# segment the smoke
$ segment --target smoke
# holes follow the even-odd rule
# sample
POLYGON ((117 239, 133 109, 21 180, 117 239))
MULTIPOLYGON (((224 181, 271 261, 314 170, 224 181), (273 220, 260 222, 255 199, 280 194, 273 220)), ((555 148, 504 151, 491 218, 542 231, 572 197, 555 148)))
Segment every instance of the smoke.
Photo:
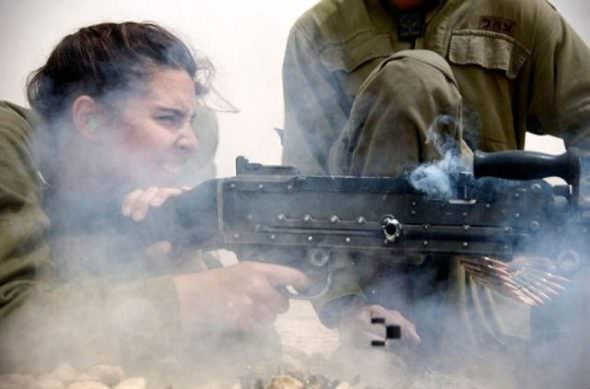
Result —
POLYGON ((435 198, 448 199, 456 197, 456 184, 455 180, 459 173, 468 172, 472 169, 466 160, 460 155, 460 147, 457 140, 452 138, 444 128, 455 125, 455 119, 447 115, 437 117, 432 126, 428 129, 426 143, 435 148, 442 157, 440 160, 422 164, 412 171, 409 178, 412 185, 417 189, 425 193, 428 197, 435 198))
MULTIPOLYGON (((476 378, 475 387, 510 387, 582 387, 587 380, 582 361, 587 359, 587 351, 579 344, 586 344, 588 337, 584 328, 589 316, 582 313, 590 295, 585 283, 584 267, 577 264, 574 271, 561 270, 556 257, 537 259, 535 255, 551 252, 550 247, 564 247, 578 253, 585 253, 584 245, 577 237, 579 232, 564 228, 562 237, 543 236, 529 246, 518 248, 529 257, 521 257, 513 266, 520 269, 527 281, 523 284, 527 294, 543 289, 543 284, 559 290, 552 281, 545 278, 533 279, 543 272, 549 271, 572 278, 559 296, 551 295, 551 301, 545 301, 530 309, 513 300, 507 299, 490 289, 478 285, 479 277, 470 280, 467 294, 457 294, 459 306, 440 298, 457 293, 440 283, 427 293, 410 291, 434 285, 436 279, 448 279, 453 276, 428 279, 427 267, 420 265, 422 275, 418 277, 395 270, 381 273, 383 278, 375 289, 385 291, 383 303, 397 301, 393 305, 417 323, 418 332, 426 339, 432 338, 443 325, 431 318, 445 318, 452 328, 464 328, 458 333, 443 335, 442 342, 437 346, 431 343, 422 350, 421 361, 429 360, 428 365, 439 373, 447 371, 456 378, 467 372, 465 377, 476 378), (422 295, 418 302, 400 303, 400 289, 411 295, 422 295), (489 333, 472 330, 486 328, 496 334, 490 338, 489 333), (550 269, 538 267, 538 263, 551 264, 550 269), (469 343, 475 340, 480 348, 472 349, 469 343), (493 308, 495 314, 481 313, 493 308), (481 365, 487 365, 489 370, 480 370, 481 365), (466 332, 465 319, 470 323, 466 332), (470 294, 473 301, 464 300, 470 294)), ((457 198, 457 178, 463 173, 472 173, 472 166, 460 155, 458 143, 441 130, 441 124, 452 123, 452 118, 440 116, 428 131, 427 143, 436 148, 442 159, 417 166, 409 175, 411 184, 430 199, 445 200, 457 198)), ((507 181, 495 180, 497 187, 508 185, 507 181)), ((507 215, 506 224, 510 225, 515 222, 507 215)), ((571 215, 573 222, 577 216, 571 215)))
MULTIPOLYGON (((155 263, 146 263, 142 248, 116 247, 111 239, 100 239, 93 233, 84 236, 85 243, 67 243, 56 251, 63 279, 104 277, 115 273, 118 284, 111 279, 88 285, 77 284, 61 298, 68 303, 62 308, 49 311, 36 308, 25 314, 26 329, 13 338, 10 345, 2 348, 4 361, 12 352, 22 356, 17 370, 24 370, 40 362, 42 372, 52 370, 60 361, 75 363, 81 369, 97 361, 125 365, 131 372, 150 375, 151 383, 162 383, 161 388, 173 380, 184 381, 188 388, 206 377, 210 379, 240 374, 250 364, 260 364, 263 359, 259 350, 272 346, 271 332, 264 331, 258 336, 218 331, 225 324, 221 321, 211 320, 207 331, 188 334, 174 328, 163 329, 157 323, 171 313, 155 310, 154 305, 174 304, 155 291, 149 295, 139 292, 128 298, 100 296, 99 290, 117 289, 131 280, 136 282, 155 275, 178 272, 182 265, 192 264, 164 257, 155 263), (108 342, 100 341, 96 327, 112 321, 115 325, 107 331, 108 342), (159 331, 179 335, 176 339, 160 338, 159 331), (53 346, 52 353, 39 351, 53 346), (31 350, 36 350, 36 356, 31 356, 31 350), (70 265, 74 270, 63 271, 70 265)), ((353 382, 358 375, 361 383, 388 386, 396 384, 412 387, 462 387, 508 387, 501 374, 481 373, 486 366, 507 363, 503 357, 488 357, 473 352, 451 358, 464 349, 458 340, 467 335, 460 333, 444 338, 450 345, 437 354, 439 361, 446 361, 448 373, 443 373, 443 365, 434 363, 421 370, 413 371, 396 356, 402 349, 395 340, 387 352, 371 349, 360 352, 352 350, 338 350, 335 355, 340 361, 326 367, 311 357, 300 367, 321 372, 336 378, 343 377, 353 382), (467 368, 471 365, 480 365, 480 370, 467 368)), ((412 175, 417 189, 422 190, 434 198, 453 198, 453 175, 464 170, 449 140, 434 137, 428 141, 440 146, 442 161, 419 167, 412 175)), ((534 374, 549 370, 563 378, 577 379, 586 357, 568 359, 572 371, 559 371, 566 363, 555 363, 565 353, 588 343, 572 335, 567 343, 559 337, 546 345, 536 362, 534 374)), ((428 321, 432 331, 436 330, 440 318, 455 315, 461 317, 475 313, 460 311, 436 301, 416 307, 411 319, 416 322, 428 321)), ((271 367, 265 373, 276 373, 281 360, 271 358, 271 367)), ((220 155, 229 167, 233 164, 233 155, 220 155)), ((255 58, 259 67, 259 58, 255 56, 237 56, 240 68, 245 58, 255 58)), ((303 343, 313 342, 297 327, 303 343)), ((394 301, 395 294, 383 294, 383 301, 394 301)), ((114 165, 127 166, 129 161, 121 157, 114 165)), ((534 380, 530 387, 551 386, 534 380)), ((422 346, 427 354, 436 354, 429 345, 422 346)), ((556 378, 553 387, 569 386, 556 378)), ((585 327, 580 319, 577 332, 584 334, 585 327)), ((315 316, 311 315, 303 320, 317 324, 315 316)), ((524 356, 521 361, 525 369, 528 360, 524 356)), ((247 98, 255 104, 261 105, 258 99, 247 98)), ((424 278, 417 286, 429 284, 424 278)), ((83 225, 91 218, 83 217, 83 225)), ((564 310, 573 314, 573 307, 564 310)), ((237 147, 244 148, 241 139, 237 147)), ((41 305, 47 300, 41 299, 37 304, 41 305)), ((215 296, 204 295, 211 301, 215 296)), ((81 215, 68 214, 77 219, 81 215)), ((426 329, 420 332, 426 338, 426 329)), ((406 314, 404 307, 397 307, 406 314)), ((308 335, 315 335, 312 329, 308 335)))

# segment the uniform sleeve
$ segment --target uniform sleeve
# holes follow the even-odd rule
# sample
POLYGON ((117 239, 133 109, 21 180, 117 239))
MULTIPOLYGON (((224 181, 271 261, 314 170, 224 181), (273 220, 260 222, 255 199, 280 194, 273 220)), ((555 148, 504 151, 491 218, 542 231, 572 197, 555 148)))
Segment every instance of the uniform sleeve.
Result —
POLYGON ((303 174, 328 174, 328 157, 330 148, 337 138, 347 119, 347 115, 343 106, 342 99, 343 94, 339 91, 338 86, 334 79, 334 74, 329 72, 322 64, 319 52, 313 45, 308 37, 306 31, 297 23, 289 35, 283 66, 283 80, 285 111, 285 127, 283 157, 283 164, 297 167, 303 174))
POLYGON ((32 130, 26 118, 6 104, 0 104, 0 319, 10 313, 30 293, 40 275, 50 273, 52 269, 52 264, 49 258, 49 248, 44 238, 50 223, 40 204, 40 194, 35 171, 30 164, 32 159, 30 150, 27 146, 27 138, 32 130))
POLYGON ((590 207, 590 51, 585 43, 557 11, 545 2, 541 2, 536 31, 536 40, 532 60, 533 71, 531 85, 531 96, 529 110, 528 130, 538 134, 546 134, 562 137, 567 148, 573 150, 581 157, 582 165, 580 188, 580 206, 590 207))
POLYGON ((547 3, 539 0, 539 5, 532 58, 532 79, 530 83, 530 96, 528 124, 529 131, 541 134, 548 134, 562 137, 568 147, 588 146, 590 113, 590 51, 585 43, 567 23, 560 14, 547 3))
POLYGON ((23 112, 10 105, 0 102, 0 355, 0 373, 15 372, 42 367, 50 369, 65 358, 69 358, 68 362, 83 364, 85 359, 115 357, 120 350, 120 344, 133 344, 133 352, 141 352, 137 346, 138 339, 147 339, 156 350, 158 341, 164 344, 167 334, 175 333, 179 322, 179 304, 172 278, 155 278, 135 283, 121 284, 108 279, 92 280, 59 284, 54 276, 55 267, 46 238, 50 224, 47 216, 42 209, 40 189, 29 146, 32 129, 23 112))

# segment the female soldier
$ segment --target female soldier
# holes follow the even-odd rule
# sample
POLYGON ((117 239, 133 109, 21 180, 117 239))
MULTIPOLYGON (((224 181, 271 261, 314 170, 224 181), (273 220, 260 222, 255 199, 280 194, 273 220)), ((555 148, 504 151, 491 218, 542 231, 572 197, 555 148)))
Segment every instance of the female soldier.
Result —
POLYGON ((191 331, 221 327, 234 329, 260 322, 272 322, 277 314, 287 310, 288 300, 274 287, 283 283, 301 287, 307 282, 304 275, 293 269, 256 263, 244 263, 223 269, 142 279, 124 267, 131 262, 141 269, 143 257, 171 249, 165 241, 151 247, 125 251, 116 234, 108 231, 109 221, 102 216, 115 209, 136 221, 143 220, 150 207, 158 207, 168 198, 182 192, 171 186, 186 159, 198 151, 198 142, 190 125, 196 110, 196 74, 200 67, 185 44, 158 25, 128 22, 119 24, 107 23, 87 27, 65 37, 52 52, 46 64, 34 73, 28 85, 29 102, 40 119, 37 123, 32 113, 8 103, 0 104, 0 347, 1 351, 0 371, 17 371, 26 366, 53 365, 55 356, 102 358, 106 354, 127 354, 126 342, 132 339, 134 352, 140 349, 137 339, 146 340, 150 350, 167 343, 179 328, 191 331), (71 258, 83 263, 82 268, 113 276, 108 279, 81 277, 82 272, 60 271, 71 258), (103 262, 101 257, 116 257, 116 261, 103 262), (70 282, 62 282, 65 273, 70 282))

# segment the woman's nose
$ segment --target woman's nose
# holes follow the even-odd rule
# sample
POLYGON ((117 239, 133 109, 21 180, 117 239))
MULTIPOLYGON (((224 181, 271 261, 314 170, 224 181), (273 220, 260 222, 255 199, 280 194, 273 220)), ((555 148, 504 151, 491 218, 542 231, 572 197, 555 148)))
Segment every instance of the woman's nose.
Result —
POLYGON ((183 128, 183 129, 177 142, 177 147, 184 153, 189 156, 195 153, 197 149, 198 145, 198 140, 194 130, 190 122, 183 128))

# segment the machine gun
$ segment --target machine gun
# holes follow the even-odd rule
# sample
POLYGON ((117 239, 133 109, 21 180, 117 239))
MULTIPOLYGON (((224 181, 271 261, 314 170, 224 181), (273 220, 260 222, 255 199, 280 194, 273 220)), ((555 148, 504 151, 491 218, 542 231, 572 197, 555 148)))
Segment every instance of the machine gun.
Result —
POLYGON ((450 198, 430 195, 414 188, 407 174, 397 177, 327 177, 305 176, 292 167, 255 165, 242 157, 237 158, 237 176, 209 181, 167 203, 155 212, 150 212, 142 231, 159 240, 166 239, 176 243, 206 249, 227 249, 235 252, 240 259, 272 262, 329 274, 339 259, 387 258, 393 261, 401 261, 408 256, 437 254, 494 259, 478 268, 475 263, 468 263, 476 275, 487 269, 502 270, 501 264, 519 256, 551 258, 556 265, 555 273, 566 274, 577 266, 589 248, 587 235, 590 221, 578 208, 580 161, 571 151, 556 157, 532 152, 515 151, 488 154, 476 153, 472 172, 461 172, 450 175, 454 193, 450 198), (562 177, 566 184, 551 185, 542 178, 552 176, 562 177))

